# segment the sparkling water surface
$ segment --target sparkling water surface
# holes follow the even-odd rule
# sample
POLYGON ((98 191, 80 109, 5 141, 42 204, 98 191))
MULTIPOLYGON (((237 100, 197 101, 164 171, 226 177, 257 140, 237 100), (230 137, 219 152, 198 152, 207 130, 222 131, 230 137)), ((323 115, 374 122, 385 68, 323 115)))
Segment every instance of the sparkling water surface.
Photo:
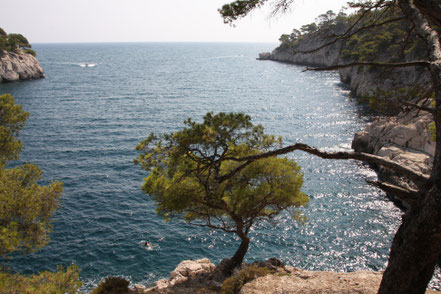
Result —
MULTIPOLYGON (((239 243, 236 237, 225 233, 187 225, 179 219, 166 223, 155 214, 155 205, 140 189, 145 173, 132 163, 137 154, 133 147, 151 132, 161 133, 179 130, 187 116, 199 121, 207 111, 244 112, 253 117, 253 122, 263 124, 267 132, 283 136, 285 144, 303 142, 328 150, 349 150, 354 133, 363 129, 370 118, 368 110, 350 99, 348 91, 343 88, 336 73, 302 72, 302 67, 255 59, 259 52, 272 50, 276 44, 178 43, 148 43, 144 44, 38 44, 34 46, 47 78, 41 80, 0 84, 0 93, 10 93, 31 115, 21 135, 24 147, 20 161, 37 163, 44 172, 44 183, 56 180, 64 182, 64 194, 61 208, 57 211, 50 243, 38 252, 24 256, 17 255, 8 264, 13 270, 26 273, 55 269, 57 265, 78 264, 86 289, 108 275, 123 275, 136 283, 150 283, 166 276, 181 260, 208 257, 213 263, 232 256, 239 243), (140 244, 146 240, 156 245, 149 252, 140 244)), ((246 257, 247 262, 276 257, 295 267, 311 270, 353 271, 358 270, 381 270, 385 268, 392 238, 400 221, 401 212, 377 189, 366 184, 365 179, 375 179, 376 175, 367 165, 352 161, 336 161, 324 160, 299 152, 291 154, 301 165, 305 180, 303 191, 312 198, 304 213, 308 218, 305 224, 296 223, 285 213, 276 218, 274 224, 264 223, 256 225, 251 233, 252 243, 246 257)))

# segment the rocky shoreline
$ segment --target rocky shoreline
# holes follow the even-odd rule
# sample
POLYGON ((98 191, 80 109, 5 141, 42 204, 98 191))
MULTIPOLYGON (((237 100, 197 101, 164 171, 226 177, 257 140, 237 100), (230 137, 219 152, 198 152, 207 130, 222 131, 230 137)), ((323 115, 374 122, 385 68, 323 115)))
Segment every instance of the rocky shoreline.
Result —
MULTIPOLYGON (((356 151, 369 153, 385 157, 422 174, 429 176, 433 163, 435 151, 435 143, 431 139, 431 135, 428 130, 433 118, 430 113, 423 111, 419 111, 414 109, 406 113, 402 112, 396 116, 390 117, 381 117, 377 118, 362 131, 355 134, 352 144, 352 148, 356 151)), ((380 167, 376 167, 381 181, 389 183, 406 188, 411 190, 415 188, 412 184, 397 175, 390 170, 380 167)), ((412 199, 403 198, 400 194, 392 194, 391 197, 406 208, 410 208, 412 199)))
MULTIPOLYGON (((434 120, 430 113, 418 109, 405 112, 401 112, 397 115, 387 117, 379 116, 362 131, 355 134, 352 147, 356 151, 365 152, 386 157, 390 159, 424 174, 430 174, 435 151, 435 145, 428 130, 429 124, 434 120)), ((353 94, 358 97, 366 95, 373 95, 377 90, 386 91, 399 87, 410 87, 414 85, 426 85, 429 80, 428 74, 423 70, 414 68, 398 69, 385 73, 384 70, 376 70, 363 65, 351 68, 339 69, 340 80, 347 85, 353 94)), ((298 53, 292 48, 276 48, 271 53, 267 52, 259 54, 259 60, 267 60, 319 67, 326 67, 341 63, 340 54, 344 45, 340 40, 333 45, 308 54, 298 53)), ((389 170, 382 168, 377 168, 380 180, 408 188, 409 184, 389 170)), ((309 39, 299 45, 295 50, 299 51, 320 47, 326 40, 314 39, 309 39)), ((388 195, 407 207, 411 204, 404 199, 400 199, 399 195, 388 195)))
MULTIPOLYGON (((249 267, 266 269, 269 273, 261 276, 257 276, 241 283, 241 288, 239 292, 231 291, 231 288, 222 288, 222 281, 226 278, 216 282, 216 276, 221 265, 217 267, 206 258, 194 261, 190 260, 182 261, 170 275, 169 279, 157 281, 153 287, 149 288, 142 285, 135 285, 130 288, 130 293, 134 294, 149 293, 175 294, 207 293, 273 294, 277 293, 306 294, 314 294, 325 293, 329 294, 346 293, 373 294, 377 293, 382 276, 382 272, 366 271, 360 271, 347 273, 341 272, 307 271, 293 268, 294 267, 284 265, 281 261, 273 258, 263 262, 256 262, 251 265, 243 265, 242 272, 249 267)), ((426 294, 434 294, 439 292, 427 289, 426 294)), ((233 278, 240 275, 240 270, 233 275, 233 278)))
POLYGON ((3 51, 0 51, 0 83, 5 82, 9 82, 21 80, 33 80, 37 79, 44 78, 44 72, 37 59, 32 55, 21 52, 19 53, 3 51))

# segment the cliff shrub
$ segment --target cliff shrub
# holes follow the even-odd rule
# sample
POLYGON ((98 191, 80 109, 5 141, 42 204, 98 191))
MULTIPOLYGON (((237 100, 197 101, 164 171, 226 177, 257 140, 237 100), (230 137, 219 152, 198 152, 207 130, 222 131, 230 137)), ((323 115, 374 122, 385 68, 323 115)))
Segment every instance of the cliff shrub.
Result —
POLYGON ((36 57, 36 55, 37 55, 35 51, 31 49, 24 49, 23 51, 24 53, 32 55, 32 56, 36 57))
POLYGON ((408 102, 423 101, 430 98, 432 94, 432 90, 430 89, 428 90, 418 85, 411 87, 403 87, 394 89, 389 91, 385 91, 378 88, 371 94, 366 95, 358 98, 359 103, 368 103, 371 108, 383 114, 388 115, 395 115, 399 112, 404 110, 408 110, 408 107, 402 103, 408 102))
MULTIPOLYGON (((424 48, 424 44, 413 31, 409 22, 403 19, 399 21, 387 23, 381 26, 374 26, 367 30, 363 30, 355 34, 346 40, 341 55, 346 62, 363 61, 370 61, 386 59, 394 61, 400 61, 408 59, 412 56, 416 56, 422 59, 427 57, 424 48)), ((389 8, 385 9, 378 9, 367 13, 362 9, 350 15, 348 15, 343 12, 336 14, 331 10, 318 16, 315 23, 304 25, 298 30, 294 29, 299 34, 283 34, 279 39, 281 48, 295 48, 300 44, 300 40, 307 38, 314 38, 318 36, 325 37, 334 36, 337 30, 343 31, 359 18, 362 13, 365 13, 362 22, 358 23, 354 28, 355 30, 363 26, 368 26, 374 22, 383 21, 399 18, 402 14, 398 7, 389 8)))
POLYGON ((223 294, 238 294, 244 285, 249 282, 259 277, 265 276, 269 274, 274 273, 271 270, 265 267, 260 267, 257 265, 251 265, 244 268, 240 270, 235 272, 232 276, 225 280, 222 285, 221 292, 223 294))
POLYGON ((49 293, 58 294, 74 294, 78 293, 78 289, 83 285, 79 280, 79 276, 80 272, 76 266, 70 266, 65 270, 60 266, 56 272, 45 271, 35 275, 25 276, 18 274, 12 274, 5 272, 0 272, 0 285, 1 293, 22 293, 45 294, 49 293))
POLYGON ((97 287, 92 290, 91 294, 124 294, 128 292, 128 286, 130 282, 123 278, 119 277, 108 277, 101 281, 97 287))
POLYGON ((319 15, 316 19, 316 22, 301 26, 300 29, 293 29, 292 34, 282 34, 279 40, 281 42, 280 47, 283 48, 288 48, 290 47, 295 48, 299 45, 301 41, 307 38, 312 38, 319 35, 321 36, 325 36, 331 32, 344 27, 347 22, 348 17, 343 11, 336 15, 331 9, 324 14, 319 15))
MULTIPOLYGON (((10 52, 20 52, 20 49, 24 51, 32 47, 27 38, 20 34, 7 34, 1 27, 0 29, 0 50, 4 50, 10 52)), ((32 52, 36 53, 32 50, 27 54, 33 54, 32 52)))
MULTIPOLYGON (((410 24, 407 20, 403 20, 387 23, 381 26, 374 26, 367 30, 363 30, 353 35, 346 42, 342 54, 342 59, 348 62, 355 61, 372 61, 376 60, 401 61, 408 59, 412 59, 411 56, 417 56, 420 58, 426 57, 423 43, 413 31, 410 24)), ((355 28, 365 26, 369 26, 370 24, 380 20, 384 22, 401 17, 403 12, 395 6, 368 12, 363 19, 355 28)), ((347 18, 347 25, 354 21, 364 11, 361 10, 347 18)))

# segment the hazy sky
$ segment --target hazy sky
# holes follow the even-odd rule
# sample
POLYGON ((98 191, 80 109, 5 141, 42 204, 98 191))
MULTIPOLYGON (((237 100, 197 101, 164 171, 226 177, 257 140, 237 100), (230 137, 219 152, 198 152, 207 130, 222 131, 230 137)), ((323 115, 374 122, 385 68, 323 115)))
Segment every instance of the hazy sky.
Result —
POLYGON ((224 24, 217 11, 222 5, 232 1, 228 0, 18 0, 2 0, 0 12, 0 25, 7 33, 22 33, 31 43, 46 42, 146 42, 179 41, 202 42, 277 42, 281 34, 290 32, 293 28, 297 28, 304 24, 314 21, 316 16, 331 9, 337 12, 348 0, 297 0, 291 12, 285 15, 274 18, 269 18, 269 8, 254 12, 248 17, 238 22, 235 28, 224 24))

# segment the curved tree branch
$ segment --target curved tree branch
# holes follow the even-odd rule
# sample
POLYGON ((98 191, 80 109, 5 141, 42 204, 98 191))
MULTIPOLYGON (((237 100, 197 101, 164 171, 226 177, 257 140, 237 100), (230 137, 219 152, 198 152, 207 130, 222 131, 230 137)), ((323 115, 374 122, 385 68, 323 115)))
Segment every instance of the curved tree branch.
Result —
POLYGON ((399 199, 399 200, 406 201, 410 206, 414 206, 417 203, 418 199, 418 191, 414 190, 408 189, 387 183, 383 182, 373 181, 366 180, 366 182, 372 185, 377 187, 385 192, 393 195, 399 199))
POLYGON ((435 109, 434 108, 424 107, 426 106, 421 106, 417 104, 406 101, 401 101, 400 99, 399 103, 400 103, 407 106, 417 109, 425 111, 430 113, 433 114, 435 113, 435 109))
POLYGON ((232 176, 256 160, 273 156, 283 155, 298 150, 303 151, 325 159, 334 159, 345 160, 350 159, 368 162, 391 169, 413 181, 418 186, 423 186, 428 183, 429 177, 421 173, 408 168, 388 159, 379 156, 361 152, 326 152, 302 143, 296 143, 296 144, 264 153, 260 154, 236 159, 236 161, 243 162, 243 163, 228 173, 218 177, 215 179, 220 182, 224 181, 232 176))

